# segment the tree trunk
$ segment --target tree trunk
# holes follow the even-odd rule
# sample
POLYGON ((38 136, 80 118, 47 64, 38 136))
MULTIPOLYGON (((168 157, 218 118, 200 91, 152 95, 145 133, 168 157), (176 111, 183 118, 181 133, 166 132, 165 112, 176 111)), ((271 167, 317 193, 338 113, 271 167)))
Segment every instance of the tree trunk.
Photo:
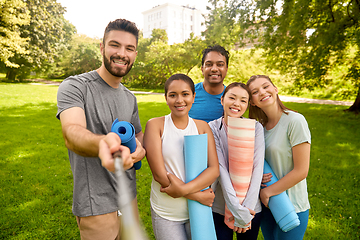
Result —
POLYGON ((345 110, 345 111, 354 112, 356 114, 360 113, 360 86, 358 90, 357 96, 354 103, 353 104, 350 108, 345 110))
POLYGON ((16 76, 16 71, 13 70, 13 69, 9 69, 11 70, 8 70, 6 74, 6 78, 9 80, 15 80, 16 76))

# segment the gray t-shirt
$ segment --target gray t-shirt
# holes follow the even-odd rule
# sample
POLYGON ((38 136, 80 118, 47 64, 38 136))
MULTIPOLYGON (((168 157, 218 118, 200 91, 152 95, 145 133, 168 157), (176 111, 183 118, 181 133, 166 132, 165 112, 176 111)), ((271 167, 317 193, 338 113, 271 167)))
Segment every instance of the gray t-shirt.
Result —
MULTIPOLYGON (((110 87, 99 75, 95 70, 84 74, 69 77, 60 84, 57 95, 57 99, 58 111, 56 117, 60 120, 60 113, 65 110, 74 107, 79 107, 85 110, 87 129, 96 134, 108 134, 111 130, 112 122, 117 118, 121 121, 126 121, 132 123, 135 128, 135 132, 138 133, 142 130, 140 123, 136 98, 130 91, 121 84, 117 89, 110 87)), ((73 192, 73 214, 80 217, 99 215, 113 212, 118 210, 117 201, 117 187, 115 175, 104 168, 101 164, 101 160, 97 157, 84 157, 77 154, 70 150, 68 150, 69 157, 72 170, 74 183, 73 192)), ((129 186, 135 199, 136 194, 136 178, 135 169, 131 168, 125 172, 129 179, 129 186)))

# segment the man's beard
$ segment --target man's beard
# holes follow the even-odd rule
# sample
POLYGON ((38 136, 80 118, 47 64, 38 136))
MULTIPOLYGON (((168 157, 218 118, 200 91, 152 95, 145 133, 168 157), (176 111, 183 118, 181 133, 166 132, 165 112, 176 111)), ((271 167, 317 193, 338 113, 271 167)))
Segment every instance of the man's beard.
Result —
MULTIPOLYGON (((128 63, 130 62, 126 61, 128 64, 125 72, 122 72, 122 69, 117 68, 113 68, 111 65, 112 60, 116 58, 114 58, 110 57, 110 59, 105 56, 105 54, 103 54, 103 60, 105 68, 109 71, 108 72, 114 76, 119 77, 124 77, 131 69, 133 65, 128 63)), ((117 58, 115 59, 119 59, 121 58, 117 58)))

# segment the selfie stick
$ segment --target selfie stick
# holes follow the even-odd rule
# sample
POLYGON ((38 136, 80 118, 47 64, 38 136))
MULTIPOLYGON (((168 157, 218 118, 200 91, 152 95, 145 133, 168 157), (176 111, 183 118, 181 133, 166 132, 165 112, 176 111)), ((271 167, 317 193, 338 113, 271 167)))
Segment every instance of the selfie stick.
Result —
POLYGON ((114 154, 115 162, 115 172, 117 180, 118 199, 118 203, 119 209, 122 215, 120 239, 125 240, 148 240, 148 239, 143 231, 140 226, 139 220, 139 216, 135 216, 136 211, 133 207, 132 203, 133 199, 132 199, 130 191, 128 187, 129 186, 127 177, 123 167, 123 162, 120 151, 114 154))

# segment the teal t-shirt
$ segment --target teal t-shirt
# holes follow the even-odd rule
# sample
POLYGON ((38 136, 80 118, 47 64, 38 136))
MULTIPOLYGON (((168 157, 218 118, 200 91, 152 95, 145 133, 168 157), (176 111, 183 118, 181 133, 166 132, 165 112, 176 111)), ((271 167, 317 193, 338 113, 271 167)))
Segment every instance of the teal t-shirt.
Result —
MULTIPOLYGON (((221 104, 221 95, 222 97, 224 91, 220 94, 216 95, 208 94, 203 87, 203 82, 201 82, 195 85, 195 87, 196 97, 195 95, 195 100, 190 111, 189 112, 189 116, 194 119, 197 119, 209 122, 219 118, 223 115, 223 107, 221 104)), ((225 87, 224 85, 224 89, 225 91, 225 87)))
MULTIPOLYGON (((298 113, 292 111, 288 111, 288 114, 283 113, 279 121, 275 127, 269 130, 264 129, 265 139, 265 158, 271 167, 278 179, 280 179, 290 172, 294 166, 293 162, 292 149, 296 145, 307 142, 311 144, 311 134, 306 120, 304 116, 298 113)), ((305 179, 286 191, 297 213, 305 211, 310 208, 308 197, 306 179, 305 179)))

